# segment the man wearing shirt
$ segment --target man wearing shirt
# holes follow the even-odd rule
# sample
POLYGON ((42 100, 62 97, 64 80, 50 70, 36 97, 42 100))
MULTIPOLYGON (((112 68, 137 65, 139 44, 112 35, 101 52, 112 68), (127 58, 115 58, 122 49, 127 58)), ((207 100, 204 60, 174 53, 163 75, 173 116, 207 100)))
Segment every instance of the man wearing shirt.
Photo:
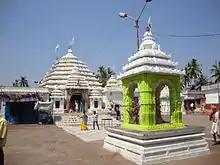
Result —
POLYGON ((93 113, 93 128, 95 131, 95 124, 97 127, 99 131, 98 117, 98 115, 95 110, 93 113))
POLYGON ((7 126, 7 121, 3 118, 1 114, 0 115, 0 165, 4 165, 4 154, 3 147, 5 146, 7 138, 8 127, 7 126))

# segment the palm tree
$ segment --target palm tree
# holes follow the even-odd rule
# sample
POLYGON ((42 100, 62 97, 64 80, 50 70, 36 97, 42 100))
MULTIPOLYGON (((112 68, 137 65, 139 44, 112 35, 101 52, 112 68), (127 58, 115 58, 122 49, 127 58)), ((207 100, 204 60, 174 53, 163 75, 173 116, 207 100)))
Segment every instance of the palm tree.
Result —
POLYGON ((197 82, 197 83, 191 87, 197 90, 201 90, 201 87, 209 84, 210 83, 207 77, 202 74, 198 77, 197 82))
POLYGON ((108 67, 107 70, 104 66, 100 66, 98 69, 96 76, 99 80, 99 81, 102 85, 102 87, 105 87, 106 83, 111 76, 116 74, 115 73, 115 72, 110 69, 112 68, 108 67))
POLYGON ((29 87, 28 81, 25 76, 21 76, 20 80, 19 81, 20 87, 29 87))
POLYGON ((181 86, 182 90, 186 88, 190 85, 190 77, 188 69, 188 66, 186 65, 183 70, 185 71, 185 76, 184 74, 181 78, 181 86))
POLYGON ((199 65, 196 59, 192 59, 188 64, 187 67, 189 68, 187 69, 190 77, 192 81, 191 84, 191 86, 196 84, 195 80, 200 76, 202 72, 202 67, 200 63, 199 65))
POLYGON ((18 87, 19 85, 19 80, 15 80, 13 83, 13 87, 18 87))
POLYGON ((215 79, 215 81, 214 79, 215 83, 220 82, 220 61, 217 62, 217 60, 214 65, 213 64, 211 70, 210 68, 211 73, 211 77, 215 79))
POLYGON ((113 75, 117 75, 116 74, 109 66, 107 69, 108 79, 113 75))

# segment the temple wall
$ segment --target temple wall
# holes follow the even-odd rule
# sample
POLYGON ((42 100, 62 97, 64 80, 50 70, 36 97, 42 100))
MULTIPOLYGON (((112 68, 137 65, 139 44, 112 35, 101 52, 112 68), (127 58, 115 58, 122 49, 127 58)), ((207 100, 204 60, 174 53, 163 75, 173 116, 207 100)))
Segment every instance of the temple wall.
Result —
POLYGON ((214 93, 205 94, 206 100, 206 104, 218 104, 218 93, 216 92, 212 92, 214 93))

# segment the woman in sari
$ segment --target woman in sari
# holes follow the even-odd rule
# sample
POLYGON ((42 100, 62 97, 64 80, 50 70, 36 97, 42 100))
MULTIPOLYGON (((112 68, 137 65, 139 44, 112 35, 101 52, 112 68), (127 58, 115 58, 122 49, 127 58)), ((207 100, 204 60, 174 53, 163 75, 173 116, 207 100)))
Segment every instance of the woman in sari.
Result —
POLYGON ((88 130, 87 124, 88 118, 88 117, 85 113, 85 111, 83 111, 82 116, 81 115, 82 121, 80 127, 81 130, 88 130))

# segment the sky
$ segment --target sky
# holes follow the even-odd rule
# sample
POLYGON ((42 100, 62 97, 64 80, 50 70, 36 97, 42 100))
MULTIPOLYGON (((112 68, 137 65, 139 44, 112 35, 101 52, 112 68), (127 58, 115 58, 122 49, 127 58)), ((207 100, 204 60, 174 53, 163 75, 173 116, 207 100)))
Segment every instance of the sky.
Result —
MULTIPOLYGON (((81 60, 87 63, 90 69, 94 71, 101 65, 113 67, 117 73, 122 72, 122 66, 126 64, 129 57, 136 52, 136 33, 133 20, 119 18, 118 12, 124 12, 134 17, 138 16, 146 0, 0 0, 0 85, 12 85, 13 81, 21 76, 26 76, 30 84, 41 79, 51 66, 56 58, 60 58, 67 53, 68 45, 73 37, 75 38, 73 49, 73 53, 81 60), (56 55, 54 51, 58 43, 60 46, 56 55)), ((178 68, 183 68, 185 64, 193 58, 195 58, 202 64, 205 75, 210 75, 210 68, 215 61, 220 59, 220 36, 192 38, 173 38, 168 35, 190 35, 216 33, 220 33, 220 0, 153 0, 147 6, 140 20, 140 39, 143 36, 149 16, 151 16, 152 24, 152 30, 155 34, 156 42, 160 44, 161 50, 171 54, 173 60, 178 62, 178 68)))

